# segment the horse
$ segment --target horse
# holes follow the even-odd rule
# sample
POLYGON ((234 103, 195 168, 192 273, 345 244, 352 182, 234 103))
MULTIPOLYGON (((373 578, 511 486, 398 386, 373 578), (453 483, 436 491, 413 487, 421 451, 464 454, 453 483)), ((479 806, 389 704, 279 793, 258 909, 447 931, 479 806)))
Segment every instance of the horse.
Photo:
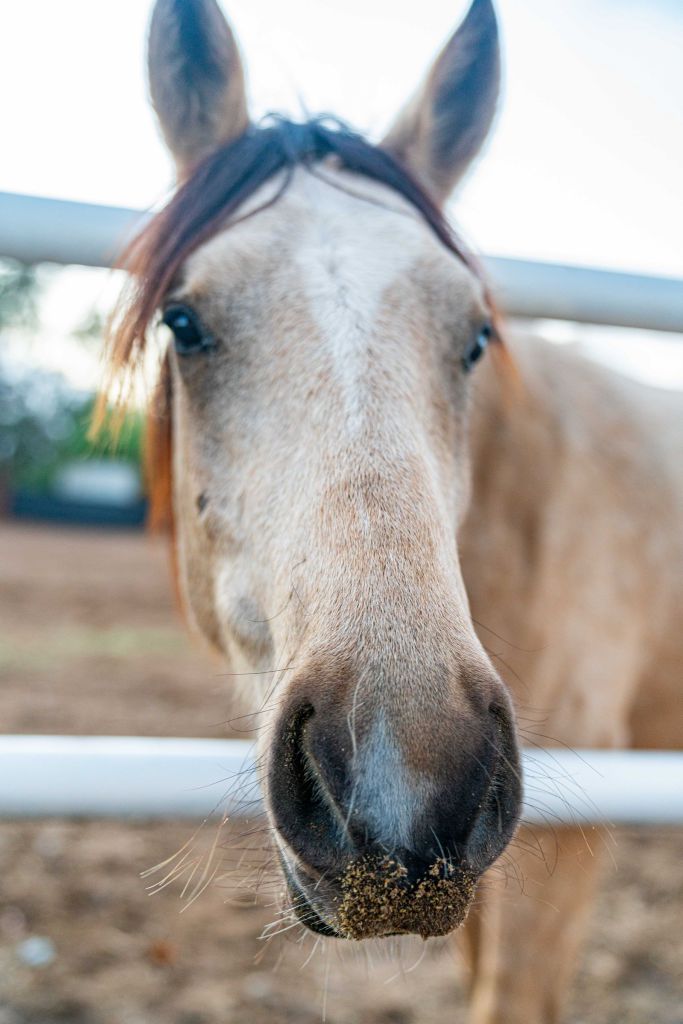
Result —
POLYGON ((471 1024, 551 1024, 558 1021, 599 872, 600 850, 576 826, 530 831, 521 815, 520 742, 593 747, 677 747, 683 738, 675 691, 683 653, 683 540, 682 405, 680 396, 647 389, 587 360, 570 346, 554 346, 505 328, 479 266, 444 217, 444 204, 486 140, 496 108, 500 75, 498 28, 491 0, 476 0, 383 140, 376 146, 332 117, 251 121, 236 39, 215 0, 156 0, 148 49, 151 99, 178 173, 178 189, 127 250, 129 281, 108 342, 111 379, 119 382, 146 357, 151 327, 161 315, 168 338, 149 420, 148 454, 153 522, 170 530, 180 597, 187 620, 234 675, 246 710, 260 713, 260 781, 293 919, 319 935, 356 941, 398 934, 443 935, 461 927, 471 971, 471 1024), (506 886, 500 859, 512 841, 520 886, 506 886))

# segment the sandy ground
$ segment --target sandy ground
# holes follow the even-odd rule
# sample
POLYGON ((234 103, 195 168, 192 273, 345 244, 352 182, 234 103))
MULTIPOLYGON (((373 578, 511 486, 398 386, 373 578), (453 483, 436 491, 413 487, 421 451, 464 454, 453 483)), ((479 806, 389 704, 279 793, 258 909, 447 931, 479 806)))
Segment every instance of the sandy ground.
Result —
MULTIPOLYGON (((47 821, 0 824, 0 1024, 314 1024, 442 1024, 464 1020, 464 971, 454 942, 388 941, 365 948, 303 936, 296 929, 266 941, 258 937, 278 915, 279 882, 268 866, 267 838, 255 824, 247 836, 228 836, 216 855, 222 866, 214 885, 181 913, 180 882, 150 896, 139 873, 175 853, 191 836, 188 823, 135 824, 47 821)), ((173 613, 163 548, 138 535, 50 530, 5 524, 0 526, 0 727, 1 731, 224 736, 231 730, 230 682, 187 641, 173 613)), ((616 833, 617 867, 607 869, 567 1018, 573 1024, 683 1024, 683 829, 616 833)), ((199 836, 199 849, 212 842, 212 833, 199 836)))

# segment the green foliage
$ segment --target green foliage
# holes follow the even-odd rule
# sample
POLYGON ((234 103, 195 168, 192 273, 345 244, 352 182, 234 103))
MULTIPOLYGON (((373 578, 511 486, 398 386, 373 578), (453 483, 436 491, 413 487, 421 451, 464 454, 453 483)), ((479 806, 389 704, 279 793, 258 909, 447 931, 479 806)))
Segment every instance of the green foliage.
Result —
POLYGON ((81 323, 72 331, 73 337, 85 345, 90 345, 94 344, 100 346, 106 330, 106 318, 96 309, 92 309, 85 317, 81 323))
POLYGON ((135 411, 126 415, 118 428, 113 427, 114 417, 110 416, 95 440, 88 437, 94 404, 93 396, 73 392, 59 375, 35 371, 10 383, 0 375, 0 471, 13 486, 39 491, 48 490, 59 469, 67 463, 90 458, 114 457, 139 465, 141 458, 143 423, 142 415, 135 411))
MULTIPOLYGON (((106 422, 95 440, 88 438, 95 399, 93 395, 73 390, 62 375, 35 367, 21 370, 0 358, 0 483, 37 491, 48 490, 61 466, 76 460, 114 457, 139 465, 141 458, 143 419, 139 412, 131 412, 121 420, 113 415, 106 417, 106 422)), ((0 260, 0 334, 10 328, 39 329, 39 303, 41 294, 40 268, 28 267, 11 260, 0 260)), ((98 314, 94 311, 74 333, 84 345, 100 342, 103 324, 98 314)))
POLYGON ((3 259, 0 263, 0 330, 8 325, 21 325, 31 327, 37 326, 38 320, 37 308, 40 289, 36 267, 25 265, 15 260, 3 259))

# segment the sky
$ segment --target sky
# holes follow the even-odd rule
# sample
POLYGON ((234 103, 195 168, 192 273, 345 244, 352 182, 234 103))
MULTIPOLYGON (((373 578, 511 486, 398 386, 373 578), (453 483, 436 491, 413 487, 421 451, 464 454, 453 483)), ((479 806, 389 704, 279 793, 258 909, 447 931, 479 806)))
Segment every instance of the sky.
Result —
MULTIPOLYGON (((683 148, 683 0, 498 0, 504 55, 504 91, 492 141, 452 201, 452 216, 474 247, 488 253, 608 267, 683 277, 683 204, 681 194, 683 148)), ((0 189, 144 208, 160 202, 172 184, 172 170, 148 104, 144 71, 144 40, 152 0, 26 0, 0 4, 0 91, 3 97, 3 131, 0 146, 0 189)), ((465 0, 230 0, 224 4, 245 53, 253 114, 275 109, 290 113, 334 111, 378 140, 464 12, 465 0)), ((98 289, 99 276, 77 277, 83 299, 98 289)), ((75 312, 79 286, 73 285, 63 296, 69 294, 75 312)))

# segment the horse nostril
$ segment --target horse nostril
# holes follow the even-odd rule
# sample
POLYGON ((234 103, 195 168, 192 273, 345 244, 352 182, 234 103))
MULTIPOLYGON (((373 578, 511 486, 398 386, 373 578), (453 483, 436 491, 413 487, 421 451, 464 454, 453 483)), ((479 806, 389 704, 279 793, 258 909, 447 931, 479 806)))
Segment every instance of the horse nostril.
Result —
POLYGON ((495 699, 489 703, 488 710, 488 715, 498 722, 506 718, 506 712, 504 707, 499 700, 495 699))
POLYGON ((519 756, 512 708, 507 701, 499 699, 490 701, 488 712, 493 730, 492 737, 487 739, 487 745, 493 756, 493 760, 484 799, 465 846, 465 853, 467 861, 477 874, 481 874, 501 852, 513 834, 518 819, 522 795, 519 756))
POLYGON ((304 705, 291 716, 286 727, 286 734, 283 738, 286 754, 284 763, 286 772, 289 777, 291 798, 300 813, 304 813, 309 806, 315 803, 315 786, 310 763, 304 748, 306 726, 315 713, 312 705, 304 705))
POLYGON ((512 711, 506 703, 498 699, 494 699, 489 703, 488 712, 489 717, 492 721, 495 731, 495 739, 496 751, 499 756, 506 747, 510 745, 511 737, 514 732, 514 724, 512 711))
POLYGON ((271 763, 268 775, 268 787, 271 809, 278 830, 291 848, 308 867, 321 872, 329 869, 331 862, 348 850, 349 843, 342 808, 333 791, 335 781, 334 774, 329 765, 321 766, 313 753, 310 732, 315 710, 311 704, 305 704, 282 719, 271 756, 271 763))

